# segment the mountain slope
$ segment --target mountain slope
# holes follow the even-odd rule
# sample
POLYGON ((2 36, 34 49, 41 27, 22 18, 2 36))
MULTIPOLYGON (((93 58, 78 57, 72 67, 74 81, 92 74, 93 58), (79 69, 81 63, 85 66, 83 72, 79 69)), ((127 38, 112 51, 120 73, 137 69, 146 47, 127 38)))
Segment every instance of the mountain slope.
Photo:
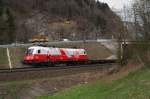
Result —
MULTIPOLYGON (((94 0, 1 0, 5 6, 6 8, 10 10, 13 16, 14 23, 15 29, 14 35, 14 40, 27 42, 28 39, 32 37, 33 34, 40 33, 44 33, 48 35, 52 40, 59 40, 63 38, 67 38, 75 40, 84 39, 96 39, 101 37, 102 36, 109 36, 114 35, 116 38, 119 32, 121 32, 123 27, 122 23, 119 18, 115 13, 111 11, 107 4, 103 3, 97 2, 94 0)), ((2 14, 2 15, 5 14, 5 10, 2 14)))

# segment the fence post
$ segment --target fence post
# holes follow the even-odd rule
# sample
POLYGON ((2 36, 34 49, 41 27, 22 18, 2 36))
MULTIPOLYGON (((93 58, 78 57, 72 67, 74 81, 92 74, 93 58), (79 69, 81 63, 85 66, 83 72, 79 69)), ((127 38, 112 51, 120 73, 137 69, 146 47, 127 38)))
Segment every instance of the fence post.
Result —
POLYGON ((7 48, 7 55, 9 66, 10 69, 12 69, 12 65, 11 61, 10 56, 9 48, 7 48))

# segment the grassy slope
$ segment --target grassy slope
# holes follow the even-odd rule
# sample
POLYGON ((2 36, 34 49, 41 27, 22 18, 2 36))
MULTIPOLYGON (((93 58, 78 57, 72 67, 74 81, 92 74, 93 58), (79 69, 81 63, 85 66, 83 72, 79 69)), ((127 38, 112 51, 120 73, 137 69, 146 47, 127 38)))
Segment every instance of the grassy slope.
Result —
POLYGON ((0 48, 0 69, 7 68, 8 68, 8 64, 7 53, 6 48, 0 48))
POLYGON ((142 69, 130 74, 126 77, 122 77, 124 78, 114 81, 110 82, 102 81, 98 81, 96 82, 83 85, 79 85, 54 94, 52 95, 50 94, 47 96, 36 97, 36 99, 149 99, 150 97, 150 70, 146 69, 142 69))
MULTIPOLYGON (((12 64, 13 68, 20 67, 22 67, 21 60, 25 51, 25 48, 9 48, 10 53, 10 57, 12 64)), ((4 69, 9 68, 8 64, 8 60, 6 48, 0 48, 0 69, 4 69)))
POLYGON ((9 48, 10 52, 11 60, 12 61, 12 65, 14 68, 18 68, 23 67, 23 64, 22 66, 21 61, 25 52, 26 48, 20 48, 22 47, 18 48, 9 48))

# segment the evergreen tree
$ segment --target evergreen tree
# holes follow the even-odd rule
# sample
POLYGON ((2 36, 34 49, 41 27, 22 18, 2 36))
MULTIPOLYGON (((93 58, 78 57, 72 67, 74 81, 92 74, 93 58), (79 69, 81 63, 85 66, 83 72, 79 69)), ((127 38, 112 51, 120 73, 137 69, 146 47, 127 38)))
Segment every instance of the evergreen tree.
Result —
POLYGON ((2 1, 3 0, 0 0, 0 44, 3 44, 10 43, 14 42, 15 30, 14 18, 9 8, 7 7, 6 6, 2 1))
POLYGON ((14 18, 9 8, 6 9, 7 20, 7 22, 6 20, 8 30, 7 31, 8 35, 8 39, 9 43, 16 41, 15 40, 15 29, 14 18))
POLYGON ((2 15, 3 11, 4 5, 2 0, 0 0, 0 17, 2 15))

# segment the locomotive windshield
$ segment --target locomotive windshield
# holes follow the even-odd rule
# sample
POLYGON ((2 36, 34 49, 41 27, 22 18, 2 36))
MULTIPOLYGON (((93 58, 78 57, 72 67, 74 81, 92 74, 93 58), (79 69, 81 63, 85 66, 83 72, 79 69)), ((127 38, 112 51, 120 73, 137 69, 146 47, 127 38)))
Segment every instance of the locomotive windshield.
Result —
POLYGON ((28 49, 26 53, 27 54, 32 54, 34 49, 28 49))

